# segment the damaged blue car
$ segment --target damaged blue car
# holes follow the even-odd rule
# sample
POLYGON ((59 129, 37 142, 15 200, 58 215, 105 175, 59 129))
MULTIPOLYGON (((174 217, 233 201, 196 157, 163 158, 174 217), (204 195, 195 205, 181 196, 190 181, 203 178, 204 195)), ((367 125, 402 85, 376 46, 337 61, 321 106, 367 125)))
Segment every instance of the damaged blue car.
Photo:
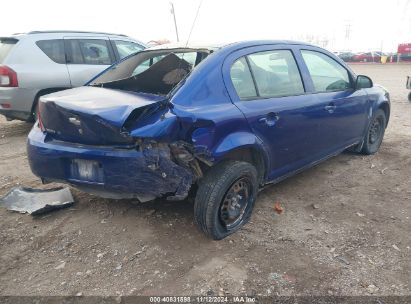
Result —
POLYGON ((278 182, 347 149, 365 154, 373 154, 379 149, 390 114, 389 93, 383 88, 376 85, 367 76, 357 75, 340 59, 328 51, 308 44, 285 41, 252 41, 235 43, 217 47, 171 46, 148 49, 128 57, 109 68, 82 87, 42 96, 39 103, 38 120, 29 134, 27 146, 31 170, 45 182, 56 181, 67 183, 81 190, 109 198, 134 198, 143 202, 159 198, 170 200, 182 200, 189 196, 195 197, 194 206, 195 221, 203 232, 213 239, 221 239, 241 228, 250 217, 259 190, 265 185, 278 182))

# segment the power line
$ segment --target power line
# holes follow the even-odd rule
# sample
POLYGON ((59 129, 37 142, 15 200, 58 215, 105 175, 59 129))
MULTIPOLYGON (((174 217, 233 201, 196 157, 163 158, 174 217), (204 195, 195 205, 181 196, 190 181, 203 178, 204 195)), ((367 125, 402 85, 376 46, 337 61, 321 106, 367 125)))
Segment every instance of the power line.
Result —
POLYGON ((203 0, 200 0, 200 2, 194 19, 190 30, 189 35, 187 39, 186 46, 185 44, 186 48, 188 44, 191 37, 192 32, 198 16, 203 0))

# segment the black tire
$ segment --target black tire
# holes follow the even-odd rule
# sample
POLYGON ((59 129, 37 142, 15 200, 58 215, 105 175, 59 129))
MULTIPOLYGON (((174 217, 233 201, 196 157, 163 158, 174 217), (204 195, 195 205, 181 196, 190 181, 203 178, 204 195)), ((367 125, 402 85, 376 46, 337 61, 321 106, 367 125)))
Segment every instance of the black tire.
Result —
POLYGON ((207 236, 215 240, 219 240, 224 238, 240 229, 243 225, 247 223, 251 215, 257 195, 258 187, 257 169, 249 163, 240 161, 225 161, 210 169, 203 178, 199 181, 194 206, 194 218, 197 225, 207 236), (237 189, 248 189, 241 192, 237 189), (238 213, 238 217, 234 216, 238 213))
POLYGON ((408 95, 408 101, 411 102, 411 91, 408 95))
POLYGON ((375 112, 369 125, 365 136, 363 140, 363 146, 361 152, 363 154, 369 155, 373 154, 377 152, 382 142, 384 135, 387 122, 385 112, 380 109, 375 112))

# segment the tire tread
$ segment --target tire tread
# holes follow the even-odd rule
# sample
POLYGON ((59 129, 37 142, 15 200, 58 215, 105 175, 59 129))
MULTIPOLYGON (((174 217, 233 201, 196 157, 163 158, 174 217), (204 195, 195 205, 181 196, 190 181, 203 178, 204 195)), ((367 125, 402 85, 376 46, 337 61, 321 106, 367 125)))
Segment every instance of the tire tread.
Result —
MULTIPOLYGON (((221 201, 220 195, 222 190, 227 186, 226 183, 234 176, 250 171, 253 176, 257 179, 257 173, 255 167, 246 162, 238 161, 225 161, 210 169, 203 178, 199 181, 199 185, 194 205, 194 217, 196 225, 209 237, 216 239, 220 239, 228 235, 221 235, 214 223, 214 217, 213 213, 215 210, 215 205, 221 201)), ((246 222, 246 217, 243 222, 246 222)))

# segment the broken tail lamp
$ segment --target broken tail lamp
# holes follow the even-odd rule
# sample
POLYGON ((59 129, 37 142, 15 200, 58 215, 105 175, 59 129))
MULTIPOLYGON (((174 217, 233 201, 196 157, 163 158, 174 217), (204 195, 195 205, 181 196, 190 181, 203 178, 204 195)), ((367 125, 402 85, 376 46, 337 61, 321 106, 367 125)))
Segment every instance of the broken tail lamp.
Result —
POLYGON ((37 116, 37 122, 38 126, 43 133, 46 131, 43 125, 43 124, 40 113, 40 105, 38 105, 39 109, 38 107, 37 116))

